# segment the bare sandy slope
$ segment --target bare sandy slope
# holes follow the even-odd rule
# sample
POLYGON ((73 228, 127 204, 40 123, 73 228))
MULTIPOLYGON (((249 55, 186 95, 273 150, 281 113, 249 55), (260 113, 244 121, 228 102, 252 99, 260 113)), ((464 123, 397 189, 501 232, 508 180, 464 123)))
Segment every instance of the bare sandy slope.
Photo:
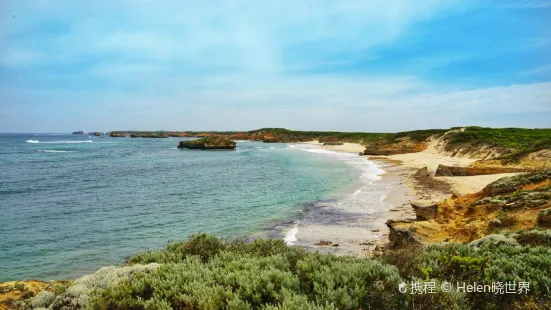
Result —
MULTIPOLYGON (((437 146, 440 142, 436 140, 431 143, 427 149, 421 152, 386 156, 380 156, 380 158, 385 158, 394 161, 399 161, 404 169, 404 182, 408 187, 412 187, 412 180, 408 177, 417 170, 426 166, 432 175, 440 164, 451 166, 457 165, 462 166, 467 166, 477 160, 476 158, 462 157, 453 157, 439 152, 437 146)), ((506 173, 508 174, 500 174, 473 176, 457 177, 438 177, 436 178, 450 184, 454 192, 461 195, 476 192, 481 190, 488 184, 496 180, 506 176, 510 176, 515 174, 506 173)), ((357 154, 366 148, 362 145, 354 143, 345 143, 342 145, 328 146, 324 146, 316 141, 311 141, 307 144, 315 145, 318 148, 335 151, 354 153, 357 154)), ((430 201, 448 197, 433 193, 436 196, 430 201)), ((417 197, 419 201, 428 200, 421 197, 417 197)), ((413 189, 412 192, 413 196, 417 194, 413 189)))
MULTIPOLYGON (((421 168, 426 166, 431 174, 435 172, 439 164, 450 166, 458 165, 461 166, 467 166, 477 160, 476 158, 460 157, 453 157, 440 153, 436 147, 439 141, 433 141, 428 148, 424 151, 416 153, 404 154, 388 156, 388 158, 402 161, 403 165, 408 168, 421 168)), ((515 174, 509 173, 505 174, 481 175, 477 176, 453 177, 437 177, 437 179, 444 181, 450 184, 454 192, 461 195, 480 191, 488 184, 496 180, 506 176, 510 176, 515 174)))

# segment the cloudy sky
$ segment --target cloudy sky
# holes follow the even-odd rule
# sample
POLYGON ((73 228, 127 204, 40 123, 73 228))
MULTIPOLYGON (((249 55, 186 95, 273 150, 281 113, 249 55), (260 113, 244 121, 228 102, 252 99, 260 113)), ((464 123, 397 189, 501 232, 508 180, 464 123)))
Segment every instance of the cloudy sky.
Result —
POLYGON ((66 0, 0 0, 0 132, 50 132, 130 130, 249 130, 264 127, 283 127, 291 129, 357 131, 391 131, 471 125, 498 127, 551 127, 551 1, 534 0, 458 1, 415 0, 301 1, 292 0, 256 1, 112 0, 79 1, 66 0))

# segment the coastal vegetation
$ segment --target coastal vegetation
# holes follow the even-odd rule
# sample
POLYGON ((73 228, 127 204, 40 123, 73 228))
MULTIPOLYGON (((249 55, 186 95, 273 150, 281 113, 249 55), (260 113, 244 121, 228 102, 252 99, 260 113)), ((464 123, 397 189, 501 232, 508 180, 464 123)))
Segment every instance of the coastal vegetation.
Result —
POLYGON ((446 149, 450 151, 460 148, 475 148, 483 146, 494 148, 497 152, 501 154, 497 159, 499 159, 506 163, 513 163, 517 162, 528 154, 551 149, 551 129, 502 128, 467 127, 463 130, 455 130, 446 134, 445 139, 447 142, 446 149))
POLYGON ((206 234, 191 235, 187 240, 171 243, 163 249, 146 251, 131 257, 121 267, 105 267, 92 274, 36 294, 32 293, 16 306, 22 309, 298 309, 547 309, 551 304, 551 300, 547 290, 551 285, 551 231, 534 230, 530 231, 506 231, 465 244, 444 243, 421 247, 410 247, 387 251, 370 259, 364 259, 309 252, 300 248, 287 246, 282 240, 266 240, 222 239, 206 234), (470 283, 485 284, 500 283, 502 291, 504 283, 529 282, 528 292, 518 293, 518 286, 513 294, 489 292, 469 293, 459 290, 457 283, 470 283), (437 283, 434 291, 416 292, 414 284, 437 283), (452 282, 452 292, 448 292, 440 287, 443 282, 452 282), (398 291, 402 282, 406 291, 398 291))

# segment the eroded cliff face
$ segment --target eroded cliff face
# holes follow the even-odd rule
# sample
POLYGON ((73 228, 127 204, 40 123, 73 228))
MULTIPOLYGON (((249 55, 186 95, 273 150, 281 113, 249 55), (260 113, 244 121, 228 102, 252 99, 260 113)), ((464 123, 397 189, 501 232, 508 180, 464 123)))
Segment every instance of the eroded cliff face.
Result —
POLYGON ((405 240, 391 240, 391 244, 397 245, 414 241, 421 243, 450 242, 469 242, 504 229, 512 230, 551 226, 551 169, 537 172, 502 178, 490 184, 480 192, 446 199, 433 206, 418 206, 414 207, 417 217, 416 221, 391 222, 387 223, 391 231, 390 238, 401 238, 405 240))
POLYGON ((522 168, 497 166, 495 167, 482 167, 478 166, 474 167, 460 167, 448 166, 440 164, 435 172, 435 176, 465 176, 486 175, 491 174, 514 173, 529 172, 535 170, 533 169, 522 168))
POLYGON ((401 154, 414 153, 420 152, 425 150, 429 147, 430 143, 428 142, 423 142, 413 141, 407 138, 402 138, 397 141, 380 141, 367 143, 365 151, 364 150, 363 155, 385 156, 401 154))

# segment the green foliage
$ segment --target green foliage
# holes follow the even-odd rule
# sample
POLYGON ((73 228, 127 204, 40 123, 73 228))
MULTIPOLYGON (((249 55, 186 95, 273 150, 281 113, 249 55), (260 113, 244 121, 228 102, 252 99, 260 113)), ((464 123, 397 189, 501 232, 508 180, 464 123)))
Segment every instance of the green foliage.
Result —
POLYGON ((374 259, 364 259, 309 252, 285 245, 281 240, 226 240, 203 234, 192 235, 188 240, 170 244, 163 249, 138 254, 127 261, 129 266, 104 268, 93 274, 74 281, 65 291, 41 294, 30 301, 32 307, 48 307, 53 310, 64 309, 335 309, 521 309, 522 305, 550 303, 546 287, 551 287, 551 232, 542 230, 532 231, 504 232, 465 244, 440 244, 389 251, 374 259), (420 281, 421 277, 426 281, 444 282, 464 281, 468 283, 517 282, 530 282, 530 294, 497 295, 493 293, 479 293, 443 292, 439 287, 434 294, 415 295, 398 293, 398 285, 403 282, 420 281))
POLYGON ((467 127, 464 131, 450 132, 444 137, 448 141, 446 148, 450 150, 459 146, 482 146, 484 145, 497 148, 508 153, 500 158, 505 162, 503 163, 512 163, 521 159, 529 153, 536 152, 545 149, 551 149, 551 129, 536 129, 514 128, 494 128, 472 127, 467 127))
POLYGON ((396 141, 402 138, 407 138, 413 141, 418 142, 423 142, 427 140, 429 138, 435 136, 435 137, 439 137, 441 136, 449 130, 445 129, 429 129, 427 130, 421 130, 402 132, 397 133, 392 135, 390 138, 391 141, 396 141))
MULTIPOLYGON (((437 244, 426 247, 417 255, 406 256, 401 253, 404 249, 396 251, 398 256, 410 261, 406 264, 399 264, 403 266, 417 265, 417 270, 408 267, 400 271, 405 280, 413 280, 421 277, 439 281, 449 281, 453 283, 457 281, 472 283, 476 282, 480 284, 496 282, 530 282, 530 295, 497 295, 493 293, 484 293, 468 294, 464 296, 456 296, 447 302, 455 302, 468 309, 509 309, 512 302, 522 305, 525 301, 535 299, 541 302, 550 302, 547 289, 551 284, 551 231, 539 230, 534 230, 526 232, 505 232, 501 234, 491 235, 467 244, 437 244)), ((414 300, 415 304, 430 302, 427 298, 437 298, 436 295, 426 296, 415 296, 414 300)), ((395 263, 392 251, 380 257, 386 263, 395 263)), ((439 304, 436 308, 445 308, 448 304, 439 304)), ((521 305, 514 309, 522 309, 521 305)))
MULTIPOLYGON (((547 179, 551 179, 551 168, 546 170, 538 171, 532 173, 522 174, 514 176, 501 178, 489 184, 486 188, 496 193, 507 193, 516 192, 520 190, 523 185, 541 182, 547 179)), ((513 196, 510 198, 517 198, 523 196, 523 192, 513 193, 513 196)), ((548 190, 547 187, 540 188, 538 191, 544 192, 548 190)))
POLYGON ((465 144, 481 145, 483 144, 491 146, 517 150, 523 150, 535 145, 542 147, 549 146, 548 142, 551 142, 551 129, 537 129, 515 128, 487 128, 472 126, 474 127, 468 127, 463 131, 450 132, 446 135, 446 139, 450 145, 465 144), (541 145, 537 143, 543 143, 541 145))

